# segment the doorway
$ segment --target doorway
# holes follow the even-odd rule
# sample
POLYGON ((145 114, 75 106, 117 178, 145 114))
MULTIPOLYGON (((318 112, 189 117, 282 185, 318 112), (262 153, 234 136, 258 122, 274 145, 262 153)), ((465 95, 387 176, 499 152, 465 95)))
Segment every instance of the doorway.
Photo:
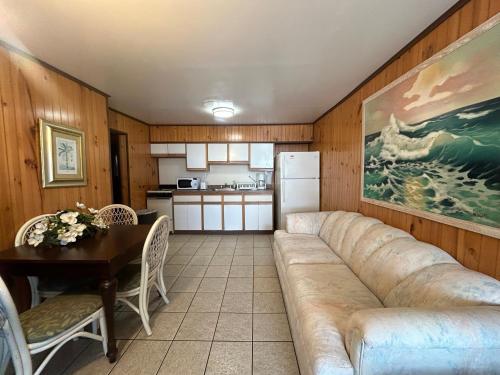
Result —
POLYGON ((112 198, 113 204, 124 204, 130 206, 129 170, 128 159, 128 134, 114 130, 110 130, 110 142, 111 164, 112 190, 112 198))

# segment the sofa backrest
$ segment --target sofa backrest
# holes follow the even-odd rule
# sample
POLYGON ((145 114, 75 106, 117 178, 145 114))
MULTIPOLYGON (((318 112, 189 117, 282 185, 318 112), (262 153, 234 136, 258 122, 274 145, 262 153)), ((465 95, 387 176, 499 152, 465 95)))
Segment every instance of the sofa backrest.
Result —
POLYGON ((500 305, 500 281, 461 266, 456 260, 443 250, 430 244, 418 241, 407 232, 384 224, 380 220, 363 216, 357 213, 338 211, 326 218, 320 231, 320 236, 378 298, 387 307, 436 307, 474 305, 500 305))

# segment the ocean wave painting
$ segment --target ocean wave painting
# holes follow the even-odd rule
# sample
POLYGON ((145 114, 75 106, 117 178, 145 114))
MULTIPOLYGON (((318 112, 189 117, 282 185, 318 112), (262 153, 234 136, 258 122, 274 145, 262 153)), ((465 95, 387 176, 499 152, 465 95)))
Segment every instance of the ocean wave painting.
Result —
POLYGON ((495 233, 500 227, 500 25, 497 19, 494 24, 477 31, 457 48, 450 48, 448 53, 432 58, 421 67, 364 101, 364 151, 362 199, 372 203, 386 205, 422 216, 430 216, 434 219, 489 234, 495 233))

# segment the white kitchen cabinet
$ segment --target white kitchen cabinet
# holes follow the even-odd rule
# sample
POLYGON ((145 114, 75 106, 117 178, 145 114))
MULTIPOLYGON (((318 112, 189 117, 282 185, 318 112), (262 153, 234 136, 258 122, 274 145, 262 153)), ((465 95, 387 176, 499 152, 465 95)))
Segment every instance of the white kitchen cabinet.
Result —
POLYGON ((218 204, 207 204, 203 206, 204 230, 222 230, 222 205, 218 204))
POLYGON ((273 208, 272 204, 259 204, 258 215, 258 230, 273 230, 273 208))
POLYGON ((191 170, 207 170, 207 153, 206 144, 186 144, 186 169, 191 170))
POLYGON ((245 230, 264 230, 268 231, 273 229, 273 215, 272 204, 249 204, 245 205, 245 230))
POLYGON ((242 210, 243 206, 239 204, 230 204, 228 205, 224 205, 224 230, 230 231, 231 230, 243 230, 242 221, 242 210))
POLYGON ((183 143, 169 143, 168 146, 168 154, 171 155, 185 155, 186 153, 186 145, 183 143))
POLYGON ((229 146, 229 162, 238 163, 244 163, 249 161, 249 144, 247 143, 230 143, 229 146))
POLYGON ((201 222, 202 222, 201 208, 201 204, 178 204, 174 206, 174 224, 175 230, 201 230, 202 228, 201 222))
POLYGON ((246 205, 245 206, 245 230, 258 230, 259 228, 259 205, 257 204, 248 204, 246 205))
POLYGON ((174 143, 167 144, 163 144, 165 143, 159 144, 150 144, 150 151, 152 155, 159 155, 167 157, 171 155, 175 156, 184 155, 186 154, 186 149, 185 144, 172 144, 174 143))
POLYGON ((250 169, 273 169, 274 163, 274 144, 270 143, 250 143, 250 169))
POLYGON ((150 153, 153 155, 167 155, 168 153, 168 144, 150 144, 150 153))
POLYGON ((208 162, 224 162, 224 163, 228 161, 228 146, 227 144, 215 143, 211 143, 209 144, 208 145, 208 162))

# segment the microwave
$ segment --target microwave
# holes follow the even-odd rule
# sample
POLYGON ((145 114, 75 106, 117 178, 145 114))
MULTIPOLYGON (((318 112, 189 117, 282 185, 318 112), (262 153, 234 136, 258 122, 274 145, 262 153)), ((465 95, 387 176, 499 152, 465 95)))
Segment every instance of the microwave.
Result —
POLYGON ((177 189, 199 189, 200 185, 200 179, 199 178, 183 177, 181 178, 177 178, 177 189))

